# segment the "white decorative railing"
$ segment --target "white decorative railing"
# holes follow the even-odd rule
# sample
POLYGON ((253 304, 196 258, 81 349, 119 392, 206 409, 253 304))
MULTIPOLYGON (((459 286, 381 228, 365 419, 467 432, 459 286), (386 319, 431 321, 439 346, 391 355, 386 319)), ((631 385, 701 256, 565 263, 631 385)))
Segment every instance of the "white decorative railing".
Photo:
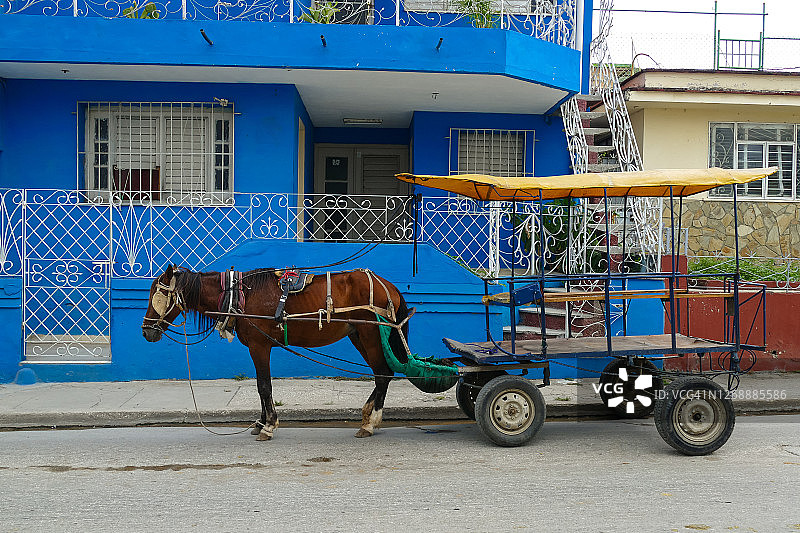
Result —
POLYGON ((9 14, 68 15, 78 17, 182 19, 187 20, 234 20, 268 22, 360 24, 433 27, 454 26, 494 27, 518 32, 567 47, 575 47, 577 27, 577 0, 542 0, 535 2, 520 0, 494 0, 480 9, 479 3, 466 0, 243 0, 239 1, 165 0, 91 0, 0 0, 0 11, 9 14))
POLYGON ((587 140, 584 131, 580 111, 578 108, 577 99, 573 96, 561 105, 561 111, 571 164, 574 174, 580 174, 588 172, 589 167, 588 146, 587 140))
MULTIPOLYGON (((90 197, 85 192, 64 190, 0 190, 0 275, 23 277, 23 329, 27 362, 105 362, 110 356, 111 279, 152 278, 173 262, 198 271, 249 239, 343 242, 411 242, 414 237, 415 198, 395 196, 358 196, 243 193, 220 195, 196 195, 189 205, 147 202, 142 192, 134 200, 124 194, 90 197)), ((538 203, 529 202, 485 204, 457 197, 423 197, 417 202, 418 240, 435 247, 478 274, 496 275, 514 266, 519 274, 537 274, 540 237, 544 231, 546 271, 573 272, 585 261, 603 261, 606 234, 598 228, 605 223, 598 204, 578 204, 571 207, 545 204, 544 225, 539 223, 538 203)), ((614 270, 634 263, 639 246, 634 239, 627 243, 625 257, 619 252, 620 243, 613 243, 614 270)), ((618 217, 609 221, 619 226, 618 217)))
MULTIPOLYGON (((85 193, 66 190, 4 190, 0 192, 0 276, 20 276, 25 258, 35 257, 55 261, 99 257, 108 264, 109 276, 124 278, 151 278, 172 262, 194 269, 202 268, 248 239, 269 239, 328 242, 413 242, 413 199, 405 196, 369 196, 321 194, 237 193, 224 195, 196 195, 191 203, 179 205, 146 201, 139 192, 135 202, 121 194, 115 194, 109 203, 107 196, 89 197, 85 193)), ((513 265, 520 274, 537 273, 541 228, 537 202, 481 203, 461 197, 423 197, 418 205, 419 242, 430 244, 471 269, 493 276, 513 265)), ((570 207, 553 203, 544 204, 545 265, 548 272, 582 272, 586 261, 603 262, 593 251, 605 252, 605 239, 603 203, 575 203, 570 207)), ((623 203, 611 205, 612 256, 622 254, 623 203)), ((626 255, 641 255, 646 248, 637 234, 631 204, 627 205, 626 255)), ((657 211, 644 214, 649 219, 658 216, 657 211)))

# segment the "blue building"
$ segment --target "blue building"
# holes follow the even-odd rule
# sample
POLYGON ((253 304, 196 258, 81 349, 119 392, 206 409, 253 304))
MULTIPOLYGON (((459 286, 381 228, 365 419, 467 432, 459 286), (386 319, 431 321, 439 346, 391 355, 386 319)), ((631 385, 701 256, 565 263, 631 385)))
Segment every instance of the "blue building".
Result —
MULTIPOLYGON (((397 284, 418 312, 411 325, 411 348, 427 355, 442 354, 441 336, 481 338, 484 328, 481 272, 496 272, 507 264, 514 251, 493 246, 489 213, 472 204, 427 189, 419 204, 419 274, 411 275, 412 193, 392 176, 401 170, 422 173, 483 172, 510 176, 569 174, 570 162, 559 105, 588 86, 592 0, 498 0, 482 4, 458 0, 295 1, 290 0, 201 3, 192 1, 121 2, 2 0, 0 4, 0 295, 0 383, 13 380, 21 368, 31 368, 42 381, 185 378, 183 347, 174 343, 146 344, 139 330, 151 281, 170 263, 203 270, 326 265, 368 250, 365 256, 336 268, 368 267, 397 284)), ((211 378, 253 373, 247 350, 216 338, 192 348, 194 377, 211 378)), ((274 376, 327 375, 332 371, 276 352, 272 362, 274 376)), ((349 346, 337 345, 333 350, 358 358, 349 346)))

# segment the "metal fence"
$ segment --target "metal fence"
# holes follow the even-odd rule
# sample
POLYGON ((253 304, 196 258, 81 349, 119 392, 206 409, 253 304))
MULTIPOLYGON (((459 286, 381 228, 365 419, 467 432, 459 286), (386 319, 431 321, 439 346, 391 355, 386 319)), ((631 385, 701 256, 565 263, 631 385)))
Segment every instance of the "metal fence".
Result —
POLYGON ((325 1, 305 0, 246 0, 231 2, 221 0, 206 2, 199 0, 145 0, 138 3, 132 0, 0 0, 0 12, 11 14, 27 14, 82 17, 260 21, 266 22, 364 24, 429 27, 458 26, 492 27, 515 31, 564 46, 574 47, 576 42, 577 21, 577 0, 542 0, 535 2, 516 0, 493 0, 489 2, 462 0, 338 0, 325 1))
POLYGON ((0 275, 23 277, 23 327, 26 361, 108 361, 110 343, 111 280, 152 278, 173 262, 198 271, 249 239, 271 239, 297 241, 410 243, 414 237, 414 215, 418 223, 417 240, 435 247, 475 273, 493 276, 514 266, 519 274, 537 274, 542 240, 544 244, 545 269, 551 272, 577 272, 608 268, 604 252, 611 249, 612 269, 645 268, 648 260, 642 237, 648 238, 623 205, 615 206, 608 217, 612 240, 607 245, 602 204, 580 203, 570 206, 546 204, 541 225, 536 202, 486 204, 459 197, 424 197, 415 205, 412 196, 354 196, 318 194, 236 193, 225 196, 197 194, 189 204, 172 205, 168 202, 150 202, 141 194, 134 199, 124 193, 93 197, 76 190, 0 190, 0 275), (619 236, 627 225, 628 236, 624 247, 619 236))

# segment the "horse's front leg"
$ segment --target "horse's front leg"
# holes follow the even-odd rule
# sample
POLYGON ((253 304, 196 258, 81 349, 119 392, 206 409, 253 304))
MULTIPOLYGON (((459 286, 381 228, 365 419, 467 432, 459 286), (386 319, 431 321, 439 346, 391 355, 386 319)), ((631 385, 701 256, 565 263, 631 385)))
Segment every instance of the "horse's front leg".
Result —
POLYGON ((386 362, 378 334, 368 335, 373 332, 365 328, 361 328, 352 333, 349 337, 352 343, 372 369, 375 376, 375 387, 362 409, 362 424, 355 436, 360 438, 372 436, 382 421, 382 412, 392 372, 386 362))
POLYGON ((368 437, 372 436, 381 423, 382 419, 382 413, 390 379, 384 375, 375 375, 375 388, 362 409, 362 424, 355 436, 359 438, 368 437))
POLYGON ((256 440, 261 441, 271 440, 274 434, 274 430, 278 427, 278 418, 273 399, 272 392, 271 378, 269 360, 270 362, 270 346, 255 346, 250 348, 251 355, 256 369, 257 388, 259 395, 262 409, 260 419, 251 433, 258 435, 256 440))

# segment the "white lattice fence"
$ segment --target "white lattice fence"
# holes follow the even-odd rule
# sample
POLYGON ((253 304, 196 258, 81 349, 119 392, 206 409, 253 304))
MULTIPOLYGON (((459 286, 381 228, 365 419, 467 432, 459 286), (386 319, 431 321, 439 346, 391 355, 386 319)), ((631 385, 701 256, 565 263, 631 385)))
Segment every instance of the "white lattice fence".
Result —
POLYGON ((22 204, 24 219, 22 229, 24 237, 21 241, 23 273, 23 333, 26 360, 33 362, 59 361, 104 362, 110 358, 110 275, 111 253, 110 211, 107 207, 81 203, 81 195, 74 191, 25 191, 22 204))

